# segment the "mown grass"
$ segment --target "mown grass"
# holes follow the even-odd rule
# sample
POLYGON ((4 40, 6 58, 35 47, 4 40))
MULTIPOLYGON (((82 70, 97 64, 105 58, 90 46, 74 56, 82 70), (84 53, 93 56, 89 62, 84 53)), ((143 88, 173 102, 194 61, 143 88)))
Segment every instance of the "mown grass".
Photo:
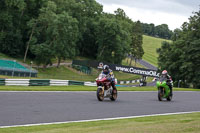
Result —
MULTIPOLYGON (((85 81, 95 81, 95 80, 100 73, 102 71, 94 69, 92 70, 92 74, 86 74, 76 70, 69 67, 64 66, 60 66, 59 68, 54 67, 46 68, 39 68, 38 71, 38 77, 36 78, 31 78, 32 79, 55 79, 68 80, 85 81)), ((140 79, 141 77, 142 76, 131 74, 129 74, 121 72, 114 72, 115 77, 120 81, 124 81, 131 80, 140 79)), ((0 78, 10 79, 14 78, 15 79, 31 79, 29 78, 31 77, 16 77, 0 75, 0 78)))
MULTIPOLYGON (((39 68, 38 71, 38 77, 36 78, 31 78, 32 79, 57 79, 68 80, 85 81, 94 81, 97 77, 101 71, 96 69, 92 69, 92 74, 87 75, 89 74, 82 73, 79 71, 75 71, 77 70, 70 68, 72 67, 64 66, 60 66, 59 68, 55 67, 45 68, 39 68)), ((120 72, 114 72, 115 77, 119 80, 121 81, 132 80, 139 79, 142 77, 138 75, 129 74, 120 72)), ((17 58, 16 59, 8 56, 4 54, 0 53, 0 57, 1 59, 5 59, 16 60, 20 62, 23 62, 23 59, 17 58)), ((10 79, 14 78, 15 79, 31 79, 29 78, 31 77, 14 77, 10 76, 0 75, 0 78, 10 79)), ((86 59, 88 58, 78 57, 76 58, 82 60, 82 59, 86 59)), ((27 60, 27 64, 29 64, 30 60, 27 60)), ((67 62, 71 62, 71 60, 66 60, 67 62)), ((139 65, 138 63, 137 67, 139 65)))
POLYGON ((127 58, 122 61, 122 65, 129 66, 137 67, 142 68, 146 68, 144 66, 137 62, 136 61, 136 65, 134 60, 132 60, 132 63, 130 58, 127 58), (130 62, 131 62, 131 63, 130 64, 130 62))
POLYGON ((7 59, 11 57, 4 55, 6 54, 0 53, 0 58, 2 59, 6 58, 7 59))
MULTIPOLYGON (((69 67, 62 66, 59 68, 55 68, 55 67, 44 69, 39 69, 38 78, 43 79, 65 79, 69 80, 84 81, 95 81, 95 80, 100 73, 101 72, 100 70, 92 69, 92 74, 87 75, 89 74, 82 73, 73 69, 69 67)), ((137 75, 130 74, 119 72, 114 72, 114 74, 117 79, 121 81, 121 80, 125 81, 128 80, 132 80, 141 78, 141 76, 137 75)))
MULTIPOLYGON (((95 87, 83 86, 0 86, 0 91, 96 91, 97 89, 97 87, 93 86, 95 87)), ((117 86, 118 91, 157 91, 156 87, 121 87, 117 86)), ((200 91, 200 89, 196 89, 182 88, 175 88, 172 90, 177 91, 200 91)))
POLYGON ((156 116, 137 118, 126 119, 116 120, 101 121, 91 122, 87 122, 71 123, 65 124, 38 126, 26 127, 4 128, 0 129, 0 133, 199 133, 200 129, 200 113, 193 113, 189 114, 174 115, 160 116, 156 116))
POLYGON ((143 59, 151 64, 155 66, 159 66, 157 64, 157 59, 158 55, 156 51, 157 48, 160 48, 163 41, 167 41, 170 42, 170 40, 162 39, 148 36, 144 35, 143 36, 143 48, 145 53, 144 54, 143 59))

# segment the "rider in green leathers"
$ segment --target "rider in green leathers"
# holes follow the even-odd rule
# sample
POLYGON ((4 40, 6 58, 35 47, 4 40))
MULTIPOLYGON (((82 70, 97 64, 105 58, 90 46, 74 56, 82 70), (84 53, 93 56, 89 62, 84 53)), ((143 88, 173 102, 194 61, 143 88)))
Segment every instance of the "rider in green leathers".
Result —
POLYGON ((171 77, 168 73, 167 70, 163 70, 162 73, 161 77, 159 77, 163 80, 166 80, 166 82, 170 89, 170 95, 172 96, 173 95, 172 91, 173 85, 173 81, 171 77))

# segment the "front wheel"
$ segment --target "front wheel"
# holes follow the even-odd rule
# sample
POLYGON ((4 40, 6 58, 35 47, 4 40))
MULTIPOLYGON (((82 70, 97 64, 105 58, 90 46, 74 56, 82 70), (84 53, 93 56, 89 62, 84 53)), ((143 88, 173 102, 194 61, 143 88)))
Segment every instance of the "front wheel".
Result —
POLYGON ((117 99, 117 89, 113 89, 112 92, 112 94, 110 98, 113 102, 114 101, 117 99))
POLYGON ((97 90, 97 98, 99 101, 103 101, 104 99, 104 93, 103 89, 99 87, 97 90))
POLYGON ((159 89, 158 92, 158 100, 161 101, 163 100, 163 93, 161 89, 159 89))

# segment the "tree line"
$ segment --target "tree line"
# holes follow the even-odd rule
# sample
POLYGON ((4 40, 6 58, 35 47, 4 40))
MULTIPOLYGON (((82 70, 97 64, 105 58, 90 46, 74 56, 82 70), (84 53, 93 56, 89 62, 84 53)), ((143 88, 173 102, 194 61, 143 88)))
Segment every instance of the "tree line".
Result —
POLYGON ((144 53, 142 46, 142 26, 139 21, 133 22, 126 14, 123 9, 117 9, 114 14, 104 13, 103 10, 103 6, 94 0, 4 0, 0 2, 0 52, 13 56, 24 57, 24 61, 29 58, 39 65, 41 64, 45 66, 52 63, 52 59, 58 59, 58 68, 62 59, 73 58, 76 56, 82 56, 97 60, 106 61, 112 63, 121 64, 122 60, 127 57, 128 54, 137 59, 141 59, 144 53))
POLYGON ((142 23, 142 25, 143 33, 150 36, 157 37, 165 39, 171 39, 172 35, 173 35, 173 31, 170 30, 167 24, 163 24, 155 26, 153 23, 149 24, 145 23, 142 23))
POLYGON ((181 28, 182 29, 175 29, 172 38, 173 42, 171 43, 167 42, 163 42, 162 47, 157 50, 158 54, 159 52, 158 63, 160 70, 167 69, 172 76, 173 79, 176 86, 177 86, 179 82, 182 87, 188 87, 191 85, 195 88, 200 88, 200 69, 199 71, 200 65, 200 11, 197 12, 196 12, 189 18, 189 22, 184 22, 181 28))

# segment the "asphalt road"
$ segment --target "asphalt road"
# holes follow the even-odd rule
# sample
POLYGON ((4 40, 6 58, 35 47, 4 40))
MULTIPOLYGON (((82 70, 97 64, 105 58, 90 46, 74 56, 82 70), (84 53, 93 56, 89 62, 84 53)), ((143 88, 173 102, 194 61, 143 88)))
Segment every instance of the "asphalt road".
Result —
POLYGON ((157 92, 119 92, 118 100, 114 102, 107 99, 103 102, 99 102, 96 98, 96 92, 0 92, 0 126, 22 125, 27 124, 47 123, 54 122, 60 122, 82 120, 96 119, 107 118, 122 117, 144 115, 166 113, 182 112, 195 111, 200 111, 200 92, 174 92, 174 96, 173 101, 169 102, 166 101, 160 102, 157 99, 157 92))
POLYGON ((157 70, 157 67, 156 67, 144 60, 138 60, 139 63, 149 69, 156 70, 157 70))

